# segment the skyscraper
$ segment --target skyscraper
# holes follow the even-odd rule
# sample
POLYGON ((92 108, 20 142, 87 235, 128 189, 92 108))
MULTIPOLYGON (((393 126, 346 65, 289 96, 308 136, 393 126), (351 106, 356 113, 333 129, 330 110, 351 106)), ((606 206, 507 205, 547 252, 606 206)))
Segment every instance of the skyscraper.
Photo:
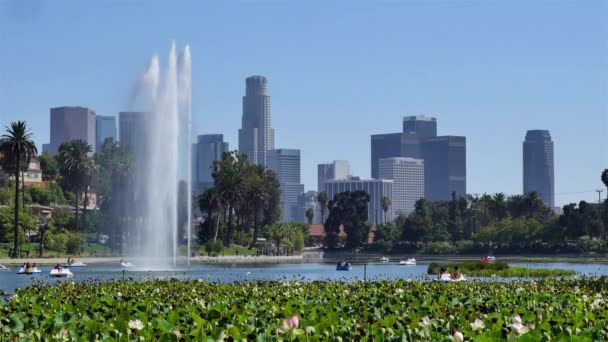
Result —
POLYGON ((393 180, 393 196, 391 208, 394 215, 404 214, 407 215, 414 211, 416 201, 424 196, 424 161, 419 159, 397 157, 393 158, 380 159, 379 164, 379 169, 380 179, 386 179, 393 180))
POLYGON ((549 131, 545 130, 528 130, 523 145, 523 190, 524 194, 536 191, 546 207, 553 208, 555 204, 554 169, 554 146, 549 131))
POLYGON ((318 164, 318 188, 317 188, 319 192, 324 191, 324 183, 326 180, 337 179, 347 179, 350 175, 350 165, 348 161, 344 160, 335 160, 331 163, 318 164))
POLYGON ((420 138, 429 138, 437 136, 437 121, 435 117, 426 116, 422 115, 423 116, 407 116, 403 118, 403 133, 410 135, 414 135, 420 138))
POLYGON ((388 134, 383 134, 371 135, 371 177, 377 179, 379 175, 379 159, 385 158, 400 157, 401 155, 401 147, 402 133, 392 133, 388 134))
POLYGON ((60 145, 64 142, 77 139, 81 139, 87 141, 91 146, 94 153, 96 146, 96 124, 95 111, 89 108, 81 107, 59 107, 50 109, 50 142, 49 153, 56 154, 60 145))
POLYGON ((347 191, 354 191, 361 190, 367 192, 370 196, 370 201, 368 205, 368 220, 375 224, 379 224, 393 220, 391 209, 387 212, 386 219, 382 209, 381 202, 382 197, 386 197, 393 201, 393 181, 384 179, 380 180, 374 179, 362 179, 358 177, 351 177, 350 179, 342 180, 329 180, 325 182, 325 189, 329 200, 333 200, 334 196, 339 193, 347 191))
POLYGON ((263 165, 267 165, 267 151, 274 149, 274 129, 271 128, 271 122, 270 99, 267 92, 267 79, 262 76, 251 76, 246 79, 246 94, 243 98, 243 106, 242 127, 239 131, 239 152, 247 154, 250 161, 255 164, 263 165))
POLYGON ((223 141, 223 134, 208 134, 198 136, 197 142, 194 146, 193 170, 194 182, 194 189, 197 193, 213 186, 214 180, 212 176, 214 168, 213 162, 221 159, 223 153, 229 151, 229 144, 223 141))
POLYGON ((96 151, 100 151, 102 145, 106 138, 112 138, 116 143, 117 137, 116 118, 113 116, 105 116, 97 115, 96 118, 96 151))
POLYGON ((301 184, 300 171, 301 162, 300 157, 300 150, 296 149, 274 149, 268 151, 268 156, 267 163, 268 169, 272 171, 276 174, 280 184, 281 190, 281 198, 282 216, 283 222, 293 222, 298 219, 299 197, 304 191, 304 185, 301 184))
POLYGON ((146 141, 145 137, 148 131, 147 128, 147 112, 119 112, 119 138, 122 146, 129 150, 137 157, 138 154, 144 154, 146 141))
POLYGON ((422 146, 424 161, 425 177, 424 175, 425 187, 425 198, 431 201, 449 200, 453 191, 458 196, 462 196, 466 195, 466 137, 460 136, 441 136, 433 138, 425 139, 422 146))

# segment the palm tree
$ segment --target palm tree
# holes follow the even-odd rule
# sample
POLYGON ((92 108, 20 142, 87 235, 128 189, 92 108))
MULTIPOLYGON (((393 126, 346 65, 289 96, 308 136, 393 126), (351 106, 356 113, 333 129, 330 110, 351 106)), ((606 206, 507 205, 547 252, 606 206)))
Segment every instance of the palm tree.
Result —
POLYGON ((314 217, 314 211, 312 207, 309 207, 305 212, 306 217, 309 225, 312 225, 314 217))
POLYGON ((250 166, 250 169, 245 180, 245 195, 244 197, 248 204, 248 210, 249 210, 253 220, 253 228, 254 228, 252 240, 249 249, 253 248, 257 242, 259 230, 259 219, 260 213, 263 209, 268 195, 264 186, 264 182, 266 179, 266 175, 267 171, 265 167, 260 165, 250 166))
POLYGON ((18 239, 19 203, 18 199, 19 195, 19 178, 20 168, 22 161, 28 160, 33 156, 37 154, 37 149, 32 139, 32 135, 27 129, 25 121, 11 122, 10 127, 6 127, 7 133, 0 137, 0 151, 6 160, 11 162, 14 167, 13 171, 15 176, 15 197, 14 220, 14 241, 13 258, 18 257, 18 239))
POLYGON ((383 222, 385 222, 386 224, 387 214, 388 210, 391 205, 391 201, 388 197, 384 196, 381 199, 381 203, 382 209, 384 213, 383 222))
POLYGON ((69 141, 61 144, 58 151, 58 160, 60 167, 60 173, 65 187, 74 191, 76 196, 75 211, 75 228, 78 229, 78 213, 79 209, 78 205, 81 192, 84 190, 88 171, 87 170, 90 166, 89 155, 92 151, 92 148, 87 141, 80 139, 69 141))
POLYGON ((328 197, 326 192, 320 192, 317 197, 317 199, 321 207, 321 219, 323 225, 325 222, 325 212, 328 206, 328 197))
POLYGON ((494 217, 496 221, 500 221, 504 219, 506 216, 506 210, 507 206, 506 201, 506 197, 504 193, 496 193, 495 195, 494 193, 492 200, 494 207, 494 217))
POLYGON ((83 204, 83 212, 82 217, 83 225, 82 223, 83 229, 83 249, 86 243, 85 233, 86 225, 86 211, 89 203, 88 194, 90 186, 96 174, 97 170, 97 166, 92 158, 88 158, 84 169, 83 178, 84 195, 83 204))
POLYGON ((527 214, 528 213, 529 217, 534 217, 535 215, 543 206, 544 205, 538 194, 538 193, 533 191, 528 193, 524 196, 524 201, 527 214))
POLYGON ((524 214, 525 208, 524 197, 521 195, 513 195, 508 198, 507 203, 507 207, 510 213, 512 218, 519 218, 524 214))
POLYGON ((210 221, 212 218, 213 212, 217 211, 216 226, 213 242, 216 242, 219 229, 220 213, 221 215, 222 209, 221 196, 214 187, 207 189, 198 197, 198 204, 201 211, 206 211, 210 221))
POLYGON ((228 247, 232 236, 232 228, 233 213, 244 194, 243 183, 243 173, 247 165, 247 158, 242 155, 237 155, 236 152, 225 152, 221 160, 214 162, 214 166, 215 170, 213 174, 215 185, 222 198, 224 204, 228 214, 228 225, 226 233, 224 237, 224 245, 228 247))
POLYGON ((602 172, 601 179, 602 181, 606 187, 608 193, 608 169, 606 169, 602 172))

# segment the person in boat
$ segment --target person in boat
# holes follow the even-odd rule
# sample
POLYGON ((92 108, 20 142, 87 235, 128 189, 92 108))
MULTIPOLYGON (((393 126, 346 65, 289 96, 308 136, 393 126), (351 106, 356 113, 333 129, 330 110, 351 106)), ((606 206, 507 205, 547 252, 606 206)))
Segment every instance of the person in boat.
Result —
POLYGON ((455 266, 453 271, 452 274, 452 279, 454 280, 458 280, 461 276, 461 274, 459 270, 458 266, 455 266))
POLYGON ((56 267, 55 265, 54 270, 56 270, 61 271, 61 267, 60 264, 56 264, 56 267))
POLYGON ((31 268, 35 270, 37 269, 37 267, 36 263, 32 263, 31 268))
POLYGON ((27 271, 31 271, 32 266, 31 265, 28 261, 25 266, 26 273, 27 271))
POLYGON ((442 279, 451 278, 451 276, 450 274, 445 267, 442 267, 440 270, 440 274, 439 278, 442 279))

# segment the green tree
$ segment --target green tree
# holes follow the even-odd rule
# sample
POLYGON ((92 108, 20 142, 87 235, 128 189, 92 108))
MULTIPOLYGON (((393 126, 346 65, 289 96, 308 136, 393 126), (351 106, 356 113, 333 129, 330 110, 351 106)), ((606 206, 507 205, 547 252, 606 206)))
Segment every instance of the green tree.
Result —
POLYGON ((39 163, 40 161, 40 166, 42 173, 43 180, 55 180, 59 174, 59 164, 54 156, 45 151, 38 157, 39 163))
POLYGON ((384 216, 383 217, 383 222, 386 222, 387 220, 387 214, 389 209, 391 205, 392 204, 390 199, 388 197, 384 196, 381 199, 381 205, 383 212, 384 216))
POLYGON ((309 208, 305 210, 305 215, 307 219, 308 224, 311 225, 313 224, 314 214, 314 210, 313 208, 309 208))
POLYGON ((356 248, 367 242, 370 229, 371 228, 368 222, 368 206, 370 198, 369 194, 363 191, 357 191, 351 192, 347 191, 335 195, 333 200, 328 203, 329 215, 325 225, 326 235, 326 245, 331 248, 335 248, 339 242, 340 226, 343 226, 346 234, 346 245, 350 248, 356 248))
POLYGON ((536 217, 536 216, 543 207, 544 205, 541 198, 539 196, 537 192, 529 192, 524 196, 524 200, 527 216, 530 218, 536 217))
POLYGON ((604 169, 604 170, 601 175, 601 179, 603 183, 607 189, 608 192, 608 169, 604 169))
POLYGON ((322 191, 318 193, 317 198, 321 208, 321 220, 322 224, 325 224, 325 213, 328 207, 328 202, 329 204, 327 193, 323 191, 322 191))
POLYGON ((264 166, 256 165, 251 165, 245 173, 244 186, 244 199, 246 202, 246 207, 253 222, 253 233, 252 240, 249 246, 249 250, 253 248, 257 242, 259 230, 260 216, 263 212, 263 209, 269 195, 266 191, 264 184, 267 175, 266 174, 267 171, 264 166))
POLYGON ((235 151, 230 152, 224 152, 221 160, 214 162, 214 173, 213 171, 214 184, 222 199, 228 214, 227 230, 223 241, 225 245, 229 245, 233 231, 233 214, 235 209, 244 195, 243 174, 248 164, 246 155, 240 155, 235 151))
POLYGON ((6 127, 8 133, 0 136, 0 150, 5 160, 9 161, 15 165, 14 170, 15 182, 14 223, 13 232, 14 236, 13 257, 19 257, 18 231, 19 213, 19 176, 21 163, 28 160, 37 154, 37 149, 32 139, 32 135, 28 130, 25 121, 11 122, 10 127, 6 127))
POLYGON ((82 193, 88 186, 88 175, 91 164, 89 155, 93 150, 86 140, 78 139, 62 143, 59 148, 58 153, 58 160, 60 167, 60 173, 64 187, 75 192, 75 226, 77 230, 78 228, 79 199, 82 193))
POLYGON ((222 210, 222 199, 220 193, 213 187, 205 190, 198 198, 198 204, 201 211, 207 213, 207 221, 212 224, 213 216, 213 212, 217 213, 216 217, 215 228, 215 232, 213 235, 213 243, 217 240, 219 229, 220 217, 222 210))
POLYGON ((385 223, 378 226, 374 234, 374 242, 383 249, 390 252, 394 244, 400 239, 401 235, 401 230, 395 223, 389 222, 391 223, 385 223))

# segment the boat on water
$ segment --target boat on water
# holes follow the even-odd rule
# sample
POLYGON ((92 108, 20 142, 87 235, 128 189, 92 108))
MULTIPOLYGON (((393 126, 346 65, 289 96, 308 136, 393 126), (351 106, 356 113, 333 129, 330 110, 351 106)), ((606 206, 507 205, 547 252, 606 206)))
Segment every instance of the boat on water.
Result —
POLYGON ((85 267, 86 265, 86 264, 79 261, 73 261, 70 263, 62 265, 62 267, 85 267))
POLYGON ((121 260, 120 265, 123 267, 133 267, 134 265, 130 262, 129 261, 125 261, 121 260))
POLYGON ((409 266, 416 265, 416 259, 414 258, 409 258, 405 260, 401 260, 399 264, 409 266))
POLYGON ((490 263, 495 261, 495 257, 493 256, 488 256, 480 258, 480 261, 484 263, 490 263))
POLYGON ((10 268, 9 268, 4 265, 0 264, 0 271, 3 270, 10 270, 10 268))
POLYGON ((385 263, 389 262, 389 258, 387 257, 381 257, 380 260, 381 262, 385 263))
POLYGON ((342 266, 338 265, 336 268, 337 271, 350 271, 352 270, 352 266, 350 264, 342 266))
POLYGON ((463 276, 465 275, 460 274, 459 278, 455 279, 452 278, 451 274, 447 273, 443 274, 441 274, 440 278, 437 280, 441 281, 454 282, 466 281, 466 278, 463 276))
POLYGON ((20 274, 26 275, 30 275, 34 274, 41 273, 41 269, 40 271, 37 267, 30 267, 28 268, 24 266, 22 266, 17 273, 20 274))
POLYGON ((68 278, 73 277, 73 273, 67 268, 55 268, 51 270, 49 274, 51 277, 62 278, 68 278))

